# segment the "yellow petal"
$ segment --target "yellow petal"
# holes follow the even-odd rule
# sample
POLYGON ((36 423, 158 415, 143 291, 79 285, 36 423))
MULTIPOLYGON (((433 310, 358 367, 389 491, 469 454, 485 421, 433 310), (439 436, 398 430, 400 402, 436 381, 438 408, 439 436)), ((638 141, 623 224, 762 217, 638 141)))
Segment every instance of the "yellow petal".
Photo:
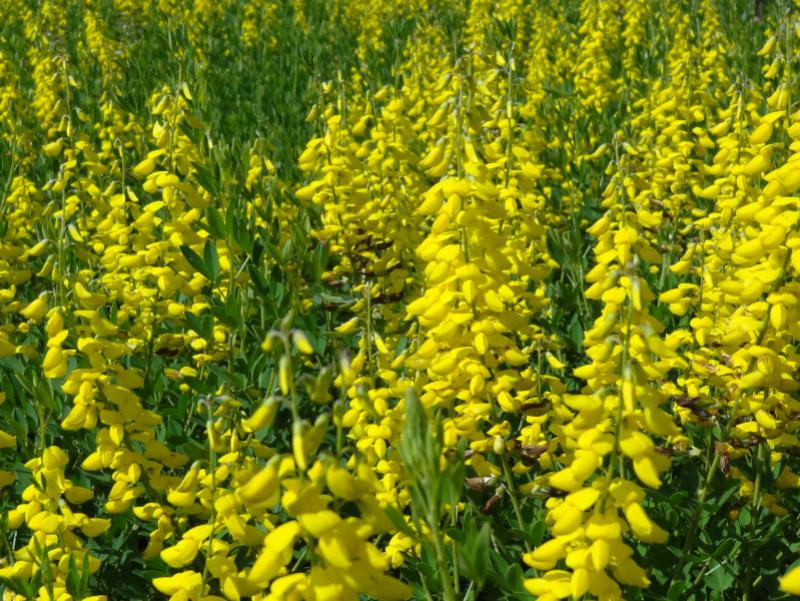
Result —
POLYGON ((653 460, 649 455, 635 458, 633 464, 635 473, 641 482, 650 487, 656 489, 660 487, 661 483, 657 469, 653 460))
POLYGON ((190 564, 195 558, 201 545, 198 541, 190 539, 183 539, 175 545, 161 551, 160 556, 170 567, 179 568, 190 564))
POLYGON ((787 593, 800 596, 800 566, 799 566, 792 569, 780 579, 780 586, 781 590, 787 593))
POLYGON ((550 569, 555 566, 556 562, 564 557, 566 549, 565 543, 557 537, 544 543, 529 553, 523 554, 523 561, 528 565, 536 569, 543 570, 550 569))
POLYGON ((311 533, 314 537, 319 537, 338 525, 342 521, 338 514, 330 510, 324 510, 319 512, 307 513, 300 516, 299 520, 304 529, 311 533))
POLYGON ((109 519, 94 518, 90 518, 86 523, 81 526, 81 531, 88 537, 96 537, 103 533, 110 527, 111 523, 109 519))
POLYGON ((198 592, 202 585, 202 574, 192 571, 185 571, 173 575, 169 577, 154 578, 152 582, 155 588, 162 593, 169 595, 173 595, 181 590, 198 592))
POLYGON ((16 437, 0 429, 0 449, 14 447, 16 444, 16 437))
POLYGON ((266 501, 272 497, 276 491, 278 484, 277 473, 275 467, 271 465, 264 468, 254 476, 245 484, 236 491, 236 495, 243 503, 256 504, 266 501))

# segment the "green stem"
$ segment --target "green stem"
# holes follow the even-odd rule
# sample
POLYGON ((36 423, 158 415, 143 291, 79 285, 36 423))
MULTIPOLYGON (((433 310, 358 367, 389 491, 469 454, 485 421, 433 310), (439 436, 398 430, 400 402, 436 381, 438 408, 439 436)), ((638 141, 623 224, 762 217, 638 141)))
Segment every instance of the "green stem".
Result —
MULTIPOLYGON (((209 436, 209 461, 211 481, 211 520, 212 530, 208 538, 206 554, 207 561, 205 562, 202 577, 202 588, 206 594, 211 594, 210 585, 207 585, 208 571, 208 560, 213 556, 213 550, 214 532, 216 525, 216 517, 217 517, 215 505, 216 479, 217 457, 211 441, 213 437, 209 436)), ((207 429, 210 431, 213 427, 213 422, 210 417, 207 422, 207 429)), ((207 409, 211 415, 211 403, 209 402, 207 409)))
POLYGON ((445 547, 439 527, 437 519, 433 515, 428 515, 428 523, 431 533, 439 576, 441 581, 443 597, 444 601, 456 601, 455 590, 448 567, 446 558, 445 547))
MULTIPOLYGON (((761 465, 763 458, 763 444, 758 444, 756 448, 756 453, 754 459, 754 465, 755 475, 753 491, 751 502, 751 518, 748 539, 749 542, 755 540, 758 513, 761 505, 761 478, 762 474, 761 465)), ((748 544, 745 547, 744 581, 742 601, 751 601, 753 593, 753 578, 754 574, 753 557, 753 551, 752 546, 748 544)))
MULTIPOLYGON (((525 532, 525 523, 522 516, 521 507, 517 498, 517 492, 512 477, 511 471, 508 462, 507 456, 504 453, 501 457, 501 461, 505 480, 506 480, 506 488, 509 495, 518 525, 521 531, 525 532)), ((530 552, 531 550, 529 545, 526 540, 524 543, 526 552, 530 552)))

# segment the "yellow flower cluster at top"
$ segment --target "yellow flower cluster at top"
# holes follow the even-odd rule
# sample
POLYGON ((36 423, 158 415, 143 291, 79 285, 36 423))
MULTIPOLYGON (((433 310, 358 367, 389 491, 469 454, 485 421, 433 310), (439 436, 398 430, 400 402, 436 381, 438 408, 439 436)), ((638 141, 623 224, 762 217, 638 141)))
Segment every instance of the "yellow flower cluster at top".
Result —
POLYGON ((120 598, 184 601, 306 601, 434 599, 722 599, 723 590, 747 601, 800 592, 796 517, 800 509, 800 388, 794 376, 800 366, 800 89, 800 10, 789 1, 435 0, 372 2, 364 0, 5 0, 0 6, 0 590, 4 601, 104 601, 120 598))

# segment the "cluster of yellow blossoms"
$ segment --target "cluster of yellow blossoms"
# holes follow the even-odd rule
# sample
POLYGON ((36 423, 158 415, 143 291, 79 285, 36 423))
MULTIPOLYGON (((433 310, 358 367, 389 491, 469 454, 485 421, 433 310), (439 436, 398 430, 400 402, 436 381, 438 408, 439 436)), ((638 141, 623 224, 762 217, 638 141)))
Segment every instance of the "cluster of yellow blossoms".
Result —
POLYGON ((0 585, 4 601, 101 601, 122 598, 180 601, 281 601, 394 600, 719 598, 726 587, 746 601, 800 591, 796 530, 790 522, 800 509, 800 387, 793 376, 800 365, 800 114, 797 110, 800 12, 792 2, 566 0, 562 2, 420 0, 413 2, 230 0, 5 0, 0 7, 0 585))

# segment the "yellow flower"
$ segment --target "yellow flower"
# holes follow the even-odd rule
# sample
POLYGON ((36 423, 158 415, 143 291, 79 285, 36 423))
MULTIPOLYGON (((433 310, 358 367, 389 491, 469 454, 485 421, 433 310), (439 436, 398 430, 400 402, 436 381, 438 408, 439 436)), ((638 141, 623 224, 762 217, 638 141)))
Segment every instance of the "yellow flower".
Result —
POLYGON ((165 549, 161 551, 160 556, 170 567, 177 568, 183 567, 193 562, 200 548, 200 543, 196 540, 189 538, 184 538, 173 546, 165 549))

